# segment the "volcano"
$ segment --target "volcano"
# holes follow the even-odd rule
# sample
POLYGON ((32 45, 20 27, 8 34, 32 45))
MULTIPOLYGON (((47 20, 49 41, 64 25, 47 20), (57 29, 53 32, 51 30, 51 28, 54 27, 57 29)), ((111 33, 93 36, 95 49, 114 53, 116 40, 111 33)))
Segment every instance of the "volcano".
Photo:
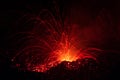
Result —
POLYGON ((28 2, 20 1, 9 4, 0 2, 1 9, 1 13, 0 17, 1 25, 0 29, 1 34, 0 49, 0 70, 1 76, 0 78, 4 80, 8 78, 12 80, 115 80, 119 78, 120 56, 120 23, 119 25, 120 19, 119 15, 120 5, 119 7, 120 2, 115 0, 114 1, 90 0, 92 1, 86 0, 69 0, 71 1, 63 0, 53 0, 51 1, 43 0, 39 2, 28 2))

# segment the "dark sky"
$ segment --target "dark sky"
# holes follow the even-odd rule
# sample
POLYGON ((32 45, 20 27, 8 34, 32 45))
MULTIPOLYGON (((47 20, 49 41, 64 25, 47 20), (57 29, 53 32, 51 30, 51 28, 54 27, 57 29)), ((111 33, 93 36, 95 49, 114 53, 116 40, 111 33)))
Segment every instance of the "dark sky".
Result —
MULTIPOLYGON (((6 2, 5 0, 5 2, 1 2, 0 5, 0 25, 1 25, 0 29, 2 33, 1 34, 1 39, 3 39, 2 36, 4 37, 6 36, 8 32, 12 31, 14 27, 13 26, 19 18, 27 13, 32 13, 39 12, 40 9, 45 8, 50 8, 51 4, 52 6, 51 0, 50 1, 45 0, 42 0, 38 1, 28 1, 30 2, 24 1, 13 1, 15 2, 10 1, 6 2)), ((113 18, 113 21, 116 22, 116 25, 119 21, 120 5, 118 4, 120 4, 119 0, 61 0, 57 0, 59 4, 64 11, 65 15, 69 15, 73 13, 73 15, 78 15, 77 13, 79 13, 80 9, 84 9, 82 10, 84 11, 91 16, 92 16, 92 18, 96 17, 100 12, 101 10, 106 9, 104 10, 109 11, 113 18)), ((78 22, 75 20, 71 21, 74 22, 78 22)), ((76 17, 78 16, 74 16, 76 17)), ((83 13, 84 15, 84 12, 83 13)))

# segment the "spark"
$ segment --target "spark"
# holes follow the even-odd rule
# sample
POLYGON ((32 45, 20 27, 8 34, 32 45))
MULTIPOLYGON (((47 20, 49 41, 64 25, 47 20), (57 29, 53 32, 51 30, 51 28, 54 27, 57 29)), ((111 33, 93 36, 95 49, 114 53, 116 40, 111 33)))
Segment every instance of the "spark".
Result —
MULTIPOLYGON (((19 51, 15 54, 11 60, 11 61, 17 63, 15 64, 19 64, 19 68, 23 63, 24 65, 23 69, 24 68, 31 71, 41 72, 45 72, 51 68, 56 66, 61 63, 65 61, 69 62, 66 66, 70 66, 68 68, 71 66, 70 62, 73 62, 77 61, 79 59, 91 58, 95 60, 97 60, 96 59, 94 55, 96 54, 92 54, 88 52, 86 51, 88 50, 83 50, 83 46, 80 35, 80 31, 78 26, 71 24, 73 25, 64 25, 60 17, 59 20, 55 20, 57 19, 47 10, 42 10, 40 14, 36 16, 32 16, 31 20, 29 19, 28 23, 27 21, 26 24, 30 23, 29 22, 29 21, 34 21, 34 28, 29 32, 24 32, 16 35, 23 35, 21 39, 21 36, 20 39, 15 43, 21 43, 22 47, 21 46, 19 51)), ((80 65, 80 62, 78 62, 78 65, 80 65)), ((66 23, 68 22, 63 22, 66 23)), ((58 11, 57 13, 59 13, 58 11)))

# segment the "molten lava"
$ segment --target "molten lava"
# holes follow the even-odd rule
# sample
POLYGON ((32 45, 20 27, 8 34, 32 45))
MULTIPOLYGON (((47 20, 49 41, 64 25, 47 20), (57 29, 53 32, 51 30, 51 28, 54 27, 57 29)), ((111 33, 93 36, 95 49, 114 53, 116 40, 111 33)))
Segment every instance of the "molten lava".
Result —
POLYGON ((75 46, 74 46, 76 44, 72 45, 71 43, 73 42, 69 40, 67 36, 70 36, 66 34, 63 34, 60 41, 60 44, 58 46, 60 46, 60 49, 58 48, 57 52, 54 53, 57 54, 57 57, 58 59, 57 60, 61 62, 63 61, 69 61, 69 62, 76 61, 78 59, 78 53, 76 52, 77 50, 75 50, 75 46), (66 36, 67 35, 67 36, 66 36))
POLYGON ((73 54, 72 56, 72 54, 69 49, 66 53, 61 54, 60 59, 62 61, 69 61, 70 62, 78 60, 77 59, 76 56, 75 58, 73 54))
MULTIPOLYGON (((63 23, 59 16, 59 18, 58 20, 48 11, 42 11, 38 17, 38 14, 36 18, 36 16, 32 17, 32 20, 28 20, 27 24, 32 21, 34 21, 32 25, 35 25, 31 31, 27 32, 19 32, 21 33, 16 35, 20 35, 22 36, 17 37, 18 41, 15 43, 19 45, 19 47, 18 51, 16 50, 17 51, 11 60, 12 61, 17 64, 20 64, 19 67, 31 71, 41 72, 45 72, 51 68, 54 67, 63 62, 66 61, 70 63, 77 61, 79 59, 91 58, 95 60, 94 54, 89 53, 89 50, 87 53, 87 50, 83 50, 84 46, 84 39, 82 39, 82 30, 80 30, 80 26, 78 26, 74 24, 70 24, 70 25, 66 22, 63 23)), ((69 68, 71 66, 69 65, 65 65, 69 68)), ((78 64, 80 65, 79 62, 78 64)))

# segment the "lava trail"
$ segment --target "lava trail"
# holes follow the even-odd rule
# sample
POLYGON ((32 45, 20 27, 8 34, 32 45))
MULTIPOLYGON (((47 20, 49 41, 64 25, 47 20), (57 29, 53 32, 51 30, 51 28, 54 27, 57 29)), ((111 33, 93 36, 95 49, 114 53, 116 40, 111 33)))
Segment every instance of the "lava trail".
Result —
POLYGON ((75 66, 71 64, 71 63, 75 61, 79 61, 76 63, 79 65, 83 65, 79 62, 84 59, 90 58, 96 61, 97 63, 97 54, 94 52, 97 51, 102 51, 102 50, 95 48, 85 46, 84 42, 82 41, 86 41, 83 38, 82 31, 79 25, 75 24, 69 24, 68 22, 61 18, 59 10, 55 10, 56 15, 53 15, 53 13, 46 9, 44 9, 38 14, 28 14, 23 17, 24 18, 19 21, 25 20, 24 25, 24 27, 30 27, 30 30, 26 31, 22 31, 18 32, 15 34, 13 36, 15 46, 17 46, 19 47, 16 47, 16 51, 14 51, 15 53, 11 59, 11 60, 14 64, 14 66, 19 68, 19 69, 32 71, 41 72, 45 72, 51 68, 56 66, 61 63, 65 61, 69 62, 66 64, 67 68, 73 68, 69 66, 75 66))

